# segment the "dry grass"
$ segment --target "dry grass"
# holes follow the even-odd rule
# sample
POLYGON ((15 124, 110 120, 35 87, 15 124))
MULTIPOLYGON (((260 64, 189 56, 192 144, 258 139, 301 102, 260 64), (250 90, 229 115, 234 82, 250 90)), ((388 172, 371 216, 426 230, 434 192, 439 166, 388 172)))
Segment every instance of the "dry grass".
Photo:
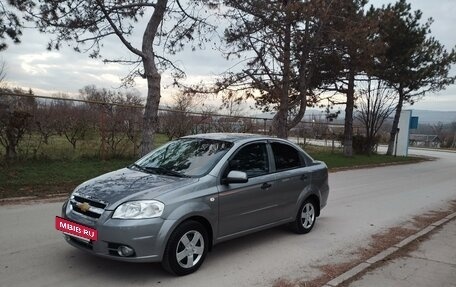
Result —
POLYGON ((448 210, 434 211, 427 213, 423 215, 415 216, 413 219, 413 223, 417 228, 421 229, 443 218, 456 211, 456 200, 454 200, 450 202, 450 206, 448 210))
POLYGON ((274 282, 273 287, 296 287, 297 285, 297 283, 296 282, 292 282, 286 279, 280 278, 274 282))
POLYGON ((317 287, 322 286, 333 279, 382 251, 398 243, 407 237, 417 232, 417 230, 408 228, 398 227, 393 227, 384 232, 379 233, 371 236, 371 241, 367 247, 361 248, 352 253, 355 257, 351 260, 346 262, 334 264, 328 264, 317 266, 321 273, 321 275, 309 281, 302 281, 298 284, 289 286, 310 287, 317 287))
POLYGON ((354 260, 354 261, 347 262, 335 264, 329 264, 318 266, 319 270, 323 273, 317 277, 310 281, 304 281, 300 282, 297 286, 302 287, 318 287, 323 285, 332 279, 343 273, 348 270, 356 266, 358 262, 354 260))
POLYGON ((451 202, 448 209, 435 211, 413 217, 411 227, 394 227, 390 228, 385 231, 375 234, 371 236, 371 241, 367 247, 361 248, 353 253, 354 257, 352 260, 342 263, 321 265, 316 267, 321 271, 321 275, 309 281, 291 282, 281 278, 277 283, 282 285, 274 285, 274 287, 315 287, 322 286, 333 279, 361 263, 403 240, 409 236, 414 234, 420 230, 456 211, 456 200, 451 202))
POLYGON ((409 236, 415 234, 419 229, 411 228, 397 227, 392 227, 384 232, 377 234, 372 235, 370 245, 366 248, 360 248, 357 253, 361 261, 364 261, 390 247, 393 246, 409 236))

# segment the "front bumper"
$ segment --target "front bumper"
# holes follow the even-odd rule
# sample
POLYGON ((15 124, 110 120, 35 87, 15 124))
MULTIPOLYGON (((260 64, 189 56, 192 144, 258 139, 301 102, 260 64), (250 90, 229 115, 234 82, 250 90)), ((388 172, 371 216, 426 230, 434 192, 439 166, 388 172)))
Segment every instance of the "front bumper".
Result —
POLYGON ((175 223, 173 220, 166 220, 159 218, 137 220, 111 219, 113 211, 104 210, 106 211, 97 219, 86 216, 74 211, 66 202, 62 208, 62 217, 93 228, 98 231, 98 240, 87 242, 69 235, 64 235, 67 242, 73 246, 99 256, 116 260, 132 262, 158 262, 162 260, 164 250, 166 246, 168 232, 175 223), (120 256, 116 250, 121 246, 128 246, 134 250, 134 254, 128 257, 120 256))

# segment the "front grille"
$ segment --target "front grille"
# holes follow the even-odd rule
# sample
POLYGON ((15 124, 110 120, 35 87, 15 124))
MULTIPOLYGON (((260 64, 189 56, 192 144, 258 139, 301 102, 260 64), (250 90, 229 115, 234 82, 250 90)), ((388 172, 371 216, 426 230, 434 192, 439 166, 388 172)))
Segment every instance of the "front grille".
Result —
POLYGON ((93 218, 99 218, 103 212, 107 204, 103 202, 92 199, 84 198, 80 196, 76 195, 75 195, 70 199, 70 203, 72 207, 73 211, 84 215, 93 218))
POLYGON ((67 240, 68 240, 73 243, 81 247, 91 250, 93 250, 93 245, 91 241, 87 242, 75 237, 68 235, 67 236, 67 240))

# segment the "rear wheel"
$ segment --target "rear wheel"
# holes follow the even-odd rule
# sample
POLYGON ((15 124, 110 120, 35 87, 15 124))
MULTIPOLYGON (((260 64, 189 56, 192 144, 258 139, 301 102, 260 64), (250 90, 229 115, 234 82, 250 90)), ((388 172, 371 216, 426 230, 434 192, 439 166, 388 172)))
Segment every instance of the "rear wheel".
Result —
POLYGON ((192 273, 199 269, 203 262, 207 253, 208 247, 208 236, 205 227, 200 223, 196 221, 185 221, 175 229, 169 238, 167 246, 165 250, 162 264, 165 270, 180 276, 192 273))
POLYGON ((316 219, 316 208, 315 201, 308 199, 306 199, 303 203, 299 209, 294 222, 291 225, 293 231, 299 234, 305 234, 311 231, 315 223, 316 219))

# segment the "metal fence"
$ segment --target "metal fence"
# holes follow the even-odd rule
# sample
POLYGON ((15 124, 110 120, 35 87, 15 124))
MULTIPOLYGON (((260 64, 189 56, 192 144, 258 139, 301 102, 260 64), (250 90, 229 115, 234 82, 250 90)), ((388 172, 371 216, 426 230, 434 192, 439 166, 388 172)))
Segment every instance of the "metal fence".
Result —
MULTIPOLYGON (((142 127, 143 105, 133 104, 127 101, 111 103, 79 99, 59 98, 26 94, 3 93, 0 97, 0 153, 25 159, 34 158, 51 158, 56 159, 86 157, 99 157, 103 159, 111 157, 136 157, 138 153, 142 127)), ((221 113, 180 111, 162 108, 159 111, 159 134, 156 140, 157 146, 171 139, 191 134, 214 132, 229 132, 252 133, 273 135, 272 119, 258 117, 225 115, 221 113)), ((343 124, 328 122, 324 116, 317 116, 313 115, 300 123, 289 132, 290 139, 301 144, 316 144, 330 146, 340 146, 339 138, 343 131, 343 124)))

